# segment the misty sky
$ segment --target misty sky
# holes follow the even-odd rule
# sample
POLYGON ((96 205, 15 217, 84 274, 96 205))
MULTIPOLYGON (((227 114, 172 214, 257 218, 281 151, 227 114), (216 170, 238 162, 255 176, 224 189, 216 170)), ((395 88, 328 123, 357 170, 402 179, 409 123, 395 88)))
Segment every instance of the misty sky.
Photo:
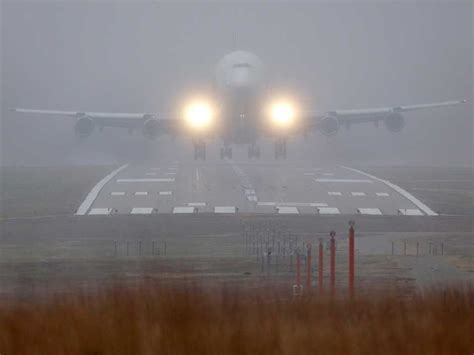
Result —
MULTIPOLYGON (((234 33, 237 47, 256 53, 267 64, 271 85, 293 91, 304 99, 305 105, 317 110, 353 108, 422 103, 464 98, 472 102, 473 56, 472 2, 439 2, 351 3, 235 2, 213 3, 78 2, 18 2, 1 2, 2 80, 1 152, 3 164, 70 164, 89 161, 86 156, 93 154, 115 162, 121 154, 113 150, 133 150, 144 144, 141 137, 128 137, 126 132, 109 132, 91 137, 88 147, 76 152, 72 122, 67 119, 36 116, 22 117, 8 113, 6 108, 17 106, 34 108, 118 112, 159 112, 175 110, 178 101, 191 89, 212 87, 214 67, 219 58, 233 49, 234 33)), ((371 164, 472 164, 473 148, 472 105, 407 114, 407 125, 401 134, 389 134, 382 126, 377 130, 371 125, 362 125, 349 132, 342 129, 336 140, 339 159, 371 164)), ((321 146, 326 139, 316 134, 314 147, 321 146)))

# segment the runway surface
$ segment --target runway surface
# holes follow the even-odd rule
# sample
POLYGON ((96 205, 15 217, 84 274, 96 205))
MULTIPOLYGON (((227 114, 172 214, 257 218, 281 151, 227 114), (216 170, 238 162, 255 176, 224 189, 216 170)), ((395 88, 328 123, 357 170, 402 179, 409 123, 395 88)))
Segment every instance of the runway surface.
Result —
POLYGON ((414 196, 395 184, 351 167, 339 166, 316 166, 310 163, 292 162, 265 162, 253 161, 237 162, 233 160, 206 162, 180 162, 173 159, 154 164, 125 165, 105 177, 91 191, 78 210, 78 215, 139 214, 167 213, 176 214, 196 213, 251 214, 309 214, 332 215, 410 215, 414 216, 435 215, 437 214, 414 196))

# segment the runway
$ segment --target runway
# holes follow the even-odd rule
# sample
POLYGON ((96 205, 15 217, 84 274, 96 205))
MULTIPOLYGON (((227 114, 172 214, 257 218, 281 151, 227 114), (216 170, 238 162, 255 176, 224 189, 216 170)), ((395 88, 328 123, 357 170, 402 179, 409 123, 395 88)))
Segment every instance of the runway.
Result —
POLYGON ((86 198, 78 210, 77 215, 140 214, 186 214, 190 213, 245 214, 296 214, 397 216, 395 215, 428 216, 438 215, 433 210, 401 187, 363 171, 344 166, 317 166, 311 163, 293 162, 266 162, 252 161, 238 162, 230 159, 225 161, 196 162, 169 160, 154 164, 125 165, 100 180, 86 198))

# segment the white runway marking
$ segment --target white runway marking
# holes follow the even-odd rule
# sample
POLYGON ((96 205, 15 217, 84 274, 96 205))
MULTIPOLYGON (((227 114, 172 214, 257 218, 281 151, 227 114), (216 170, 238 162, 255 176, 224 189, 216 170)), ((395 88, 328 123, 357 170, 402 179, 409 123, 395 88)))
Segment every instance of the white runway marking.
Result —
POLYGON ((172 191, 161 191, 160 190, 159 195, 172 195, 172 191))
POLYGON ((367 195, 363 192, 351 192, 352 196, 365 196, 367 195))
POLYGON ((177 170, 177 167, 168 167, 168 170, 177 170))
POLYGON ((338 208, 330 207, 320 207, 316 209, 319 214, 340 214, 340 212, 338 208))
POLYGON ((135 179, 117 179, 116 182, 119 183, 138 182, 175 182, 175 179, 173 178, 139 178, 135 179))
POLYGON ((358 173, 385 184, 409 200, 414 204, 426 214, 430 216, 436 216, 439 215, 412 195, 400 187, 390 182, 391 181, 381 179, 369 174, 359 170, 343 166, 341 167, 358 173))
POLYGON ((204 202, 191 202, 187 204, 188 206, 197 207, 201 207, 206 206, 206 203, 204 202))
POLYGON ((343 194, 340 192, 328 192, 328 195, 333 196, 340 196, 343 194))
POLYGON ((377 208, 358 208, 357 211, 359 214, 372 215, 382 215, 382 212, 377 208))
POLYGON ((130 214, 151 214, 155 212, 157 212, 158 211, 153 208, 145 208, 135 207, 131 210, 130 214))
POLYGON ((166 172, 165 175, 176 175, 176 173, 174 172, 166 172))
POLYGON ((186 214, 195 213, 197 209, 194 207, 190 206, 186 206, 184 207, 174 207, 173 212, 173 214, 186 214))
POLYGON ((295 207, 281 206, 276 208, 278 212, 278 214, 299 214, 297 207, 295 207))
POLYGON ((373 183, 373 181, 365 179, 332 179, 316 178, 318 179, 313 179, 317 182, 340 183, 373 183))
POLYGON ((138 196, 147 196, 148 194, 148 192, 140 191, 138 191, 133 195, 138 196))
POLYGON ((124 196, 125 194, 126 193, 121 191, 119 192, 111 192, 111 195, 114 196, 124 196))
POLYGON ((418 209, 400 209, 399 208, 398 213, 402 215, 413 216, 421 216, 424 214, 418 209))
POLYGON ((335 174, 331 173, 323 173, 324 176, 332 176, 335 174))
POLYGON ((286 206, 291 207, 289 206, 296 207, 326 207, 329 205, 326 203, 320 203, 316 202, 312 203, 300 202, 259 202, 258 201, 257 206, 286 206))
POLYGON ((158 174, 155 172, 149 172, 144 175, 148 176, 155 176, 158 174))
POLYGON ((104 185, 110 181, 113 178, 121 171, 129 166, 126 164, 113 171, 96 184, 92 190, 89 193, 86 198, 79 207, 75 215, 85 215, 97 197, 104 185))
POLYGON ((234 206, 216 206, 214 209, 214 213, 220 213, 224 214, 225 213, 229 214, 233 214, 237 212, 237 208, 234 206))
POLYGON ((390 196, 389 193, 383 192, 380 192, 376 193, 377 196, 382 197, 386 197, 390 196))
POLYGON ((89 215, 109 215, 112 211, 112 209, 110 208, 92 208, 89 213, 89 215))

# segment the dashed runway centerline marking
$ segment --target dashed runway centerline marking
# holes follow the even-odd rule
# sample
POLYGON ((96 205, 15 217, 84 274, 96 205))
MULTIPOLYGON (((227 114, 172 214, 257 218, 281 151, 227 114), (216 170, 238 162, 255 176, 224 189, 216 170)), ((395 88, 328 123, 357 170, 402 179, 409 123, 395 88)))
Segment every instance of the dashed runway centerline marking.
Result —
POLYGON ((115 191, 110 193, 112 194, 110 195, 115 196, 124 196, 125 194, 125 192, 121 191, 115 191))
POLYGON ((383 192, 380 192, 376 193, 377 196, 382 197, 388 197, 390 196, 389 193, 383 192))
POLYGON ((342 196, 342 193, 340 192, 328 192, 328 195, 333 196, 342 196))
POLYGON ((138 191, 133 194, 136 196, 147 196, 148 194, 148 192, 142 191, 138 191))
POLYGON ((351 195, 354 196, 365 196, 367 195, 363 192, 351 192, 351 195))
POLYGON ((172 191, 161 191, 160 190, 159 195, 172 195, 172 191))
POLYGON ((191 202, 187 204, 188 206, 197 207, 203 207, 207 205, 205 202, 191 202))

